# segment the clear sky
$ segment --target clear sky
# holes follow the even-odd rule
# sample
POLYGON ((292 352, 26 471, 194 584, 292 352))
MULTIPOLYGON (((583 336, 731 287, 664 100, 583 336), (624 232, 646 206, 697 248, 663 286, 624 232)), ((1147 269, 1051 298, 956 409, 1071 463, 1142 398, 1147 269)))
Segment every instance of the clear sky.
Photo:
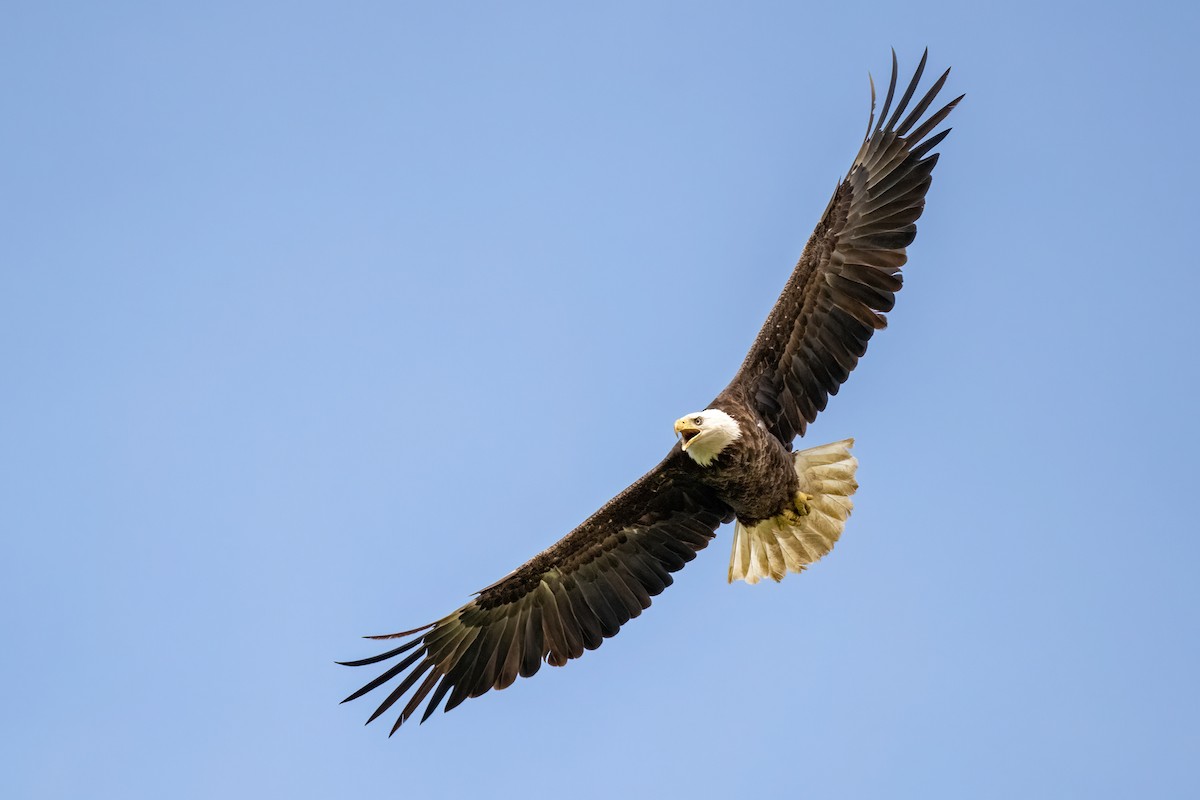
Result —
POLYGON ((1196 6, 1185 4, 1003 3, 588 4, 464 3, 6 3, 0 34, 0 485, 4 797, 573 797, 1188 797, 1200 781, 1200 529, 1196 523, 1197 265, 1196 6), (364 723, 371 703, 336 704, 375 673, 333 665, 376 652, 357 636, 417 626, 441 616, 562 535, 663 456, 675 417, 704 406, 732 376, 860 140, 868 112, 867 71, 885 77, 893 45, 907 70, 929 45, 932 72, 953 65, 946 96, 969 95, 955 113, 891 324, 809 434, 813 443, 857 436, 861 487, 853 520, 832 556, 783 584, 725 585, 730 528, 646 612, 596 652, 398 733, 364 723))

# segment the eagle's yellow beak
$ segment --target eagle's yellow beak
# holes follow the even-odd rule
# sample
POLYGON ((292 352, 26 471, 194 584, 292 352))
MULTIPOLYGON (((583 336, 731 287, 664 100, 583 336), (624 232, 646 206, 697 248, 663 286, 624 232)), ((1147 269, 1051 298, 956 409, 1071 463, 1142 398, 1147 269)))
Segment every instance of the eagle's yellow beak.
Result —
POLYGON ((677 420, 674 425, 674 430, 682 438, 682 449, 686 451, 690 443, 701 431, 699 427, 693 423, 689 417, 685 417, 677 420))

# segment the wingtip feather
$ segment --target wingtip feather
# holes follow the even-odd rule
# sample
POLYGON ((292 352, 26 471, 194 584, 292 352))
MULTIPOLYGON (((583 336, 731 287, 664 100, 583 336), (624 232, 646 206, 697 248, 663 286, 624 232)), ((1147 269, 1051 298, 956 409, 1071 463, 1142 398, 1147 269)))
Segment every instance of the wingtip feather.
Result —
POLYGON ((432 628, 437 623, 435 622, 411 630, 379 635, 366 635, 361 638, 373 640, 385 640, 399 638, 416 634, 432 628))
POLYGON ((878 133, 882 128, 889 111, 890 111, 898 78, 898 60, 894 46, 891 50, 892 60, 891 74, 888 91, 883 106, 876 123, 875 132, 878 133))

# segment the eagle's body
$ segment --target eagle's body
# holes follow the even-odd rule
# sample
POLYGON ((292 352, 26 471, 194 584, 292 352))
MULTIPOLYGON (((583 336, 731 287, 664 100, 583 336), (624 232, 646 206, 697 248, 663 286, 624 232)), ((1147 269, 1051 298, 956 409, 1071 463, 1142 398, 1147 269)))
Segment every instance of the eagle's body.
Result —
POLYGON ((799 479, 793 467, 794 459, 791 451, 766 430, 762 422, 749 406, 731 399, 719 399, 712 404, 708 413, 714 410, 723 412, 733 418, 739 429, 740 437, 730 443, 707 465, 697 463, 696 480, 713 490, 718 498, 730 508, 738 522, 749 527, 778 516, 793 507, 796 493, 799 489, 799 479))
POLYGON ((390 651, 348 664, 358 666, 404 657, 347 699, 351 700, 399 678, 398 682, 371 717, 372 721, 411 691, 392 732, 428 698, 422 721, 446 699, 445 709, 536 672, 543 661, 558 667, 600 645, 672 582, 671 576, 708 544, 721 524, 736 520, 729 578, 752 582, 800 571, 833 549, 852 507, 856 465, 850 439, 793 453, 792 445, 847 378, 893 305, 908 244, 913 240, 937 155, 929 153, 949 131, 930 135, 961 97, 920 121, 948 76, 948 69, 902 120, 923 72, 925 57, 890 118, 898 70, 893 54, 891 83, 876 125, 872 85, 872 115, 867 134, 845 180, 841 182, 734 381, 703 410, 680 418, 674 425, 681 438, 661 462, 559 541, 446 617, 419 629, 375 638, 412 638, 390 651))

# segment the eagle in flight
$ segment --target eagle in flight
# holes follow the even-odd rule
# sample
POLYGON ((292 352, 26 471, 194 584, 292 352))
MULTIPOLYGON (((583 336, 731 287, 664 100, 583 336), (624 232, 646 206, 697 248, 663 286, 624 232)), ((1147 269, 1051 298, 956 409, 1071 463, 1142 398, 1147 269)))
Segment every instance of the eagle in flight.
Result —
POLYGON ((892 307, 938 155, 931 152, 950 131, 930 135, 963 97, 959 96, 925 118, 949 73, 947 69, 909 110, 926 63, 927 51, 893 110, 899 68, 893 50, 891 80, 878 119, 875 114, 875 86, 871 82, 871 113, 864 141, 806 245, 779 298, 732 382, 705 409, 684 415, 673 424, 679 439, 661 462, 559 541, 442 619, 411 631, 367 638, 404 640, 394 649, 344 665, 357 667, 399 660, 342 702, 353 700, 397 680, 367 722, 381 716, 411 691, 392 728, 392 734, 426 701, 422 722, 445 700, 445 710, 536 673, 543 661, 559 667, 612 637, 673 581, 672 576, 710 542, 720 524, 736 521, 728 580, 780 579, 820 559, 833 548, 851 511, 857 461, 851 454, 852 439, 795 452, 792 446, 848 377, 892 307))

